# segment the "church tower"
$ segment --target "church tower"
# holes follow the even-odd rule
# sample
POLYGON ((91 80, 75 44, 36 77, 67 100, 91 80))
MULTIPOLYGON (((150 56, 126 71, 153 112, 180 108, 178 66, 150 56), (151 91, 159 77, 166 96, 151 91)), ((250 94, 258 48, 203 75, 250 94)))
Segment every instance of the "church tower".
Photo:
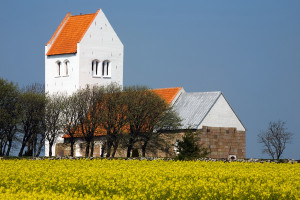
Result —
MULTIPOLYGON (((45 91, 49 94, 61 93, 70 95, 79 89, 86 87, 86 85, 95 85, 104 86, 112 83, 116 83, 122 87, 123 85, 123 45, 104 14, 101 9, 95 13, 80 15, 75 15, 67 14, 45 47, 45 91)), ((55 155, 56 143, 63 143, 63 138, 58 136, 52 147, 53 156, 55 155)), ((49 156, 49 144, 47 140, 45 142, 45 156, 49 156)))
POLYGON ((123 45, 102 11, 103 10, 98 10, 96 13, 80 15, 75 15, 67 14, 45 47, 45 91, 50 94, 59 93, 64 93, 71 94, 80 88, 84 88, 87 84, 92 85, 107 85, 111 83, 116 83, 123 87, 123 45))

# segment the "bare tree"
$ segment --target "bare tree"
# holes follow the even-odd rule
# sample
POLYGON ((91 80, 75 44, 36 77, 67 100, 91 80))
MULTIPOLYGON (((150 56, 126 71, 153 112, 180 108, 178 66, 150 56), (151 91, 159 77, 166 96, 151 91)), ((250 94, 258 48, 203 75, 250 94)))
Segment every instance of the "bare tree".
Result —
POLYGON ((20 130, 22 137, 21 147, 19 152, 19 156, 23 156, 23 152, 27 144, 26 155, 34 155, 35 153, 36 143, 37 139, 37 135, 42 134, 45 132, 44 125, 45 104, 46 100, 43 88, 44 88, 42 84, 33 84, 24 88, 20 96, 20 103, 21 115, 20 130))
POLYGON ((146 129, 146 132, 141 135, 141 141, 143 142, 142 147, 142 156, 145 157, 147 148, 150 148, 150 150, 156 150, 163 145, 165 145, 163 141, 159 136, 163 133, 167 131, 173 131, 177 129, 181 124, 181 120, 177 113, 174 111, 172 107, 168 107, 166 104, 161 102, 162 101, 155 100, 153 99, 156 105, 154 106, 148 105, 156 108, 151 111, 153 111, 149 116, 146 121, 145 125, 146 129))
POLYGON ((279 160, 283 153, 286 148, 286 144, 290 143, 291 142, 293 133, 287 131, 287 130, 286 126, 285 128, 286 122, 280 121, 280 120, 276 122, 270 122, 269 125, 268 129, 265 131, 261 131, 259 135, 258 136, 258 142, 263 144, 264 148, 262 152, 267 154, 271 156, 274 160, 275 158, 279 160))
POLYGON ((17 130, 17 126, 20 120, 19 93, 18 87, 12 82, 9 82, 0 78, 0 156, 4 155, 9 156, 10 151, 12 146, 12 143, 15 138, 15 137, 17 130))
MULTIPOLYGON (((171 116, 171 113, 167 113, 168 109, 168 104, 159 96, 151 90, 145 87, 137 86, 125 88, 126 102, 126 106, 128 111, 127 116, 129 130, 127 143, 127 157, 129 157, 133 147, 136 142, 142 142, 142 153, 144 157, 145 155, 147 146, 150 140, 154 138, 158 133, 160 131, 165 127, 170 126, 167 116, 171 116)), ((175 122, 172 124, 175 125, 175 122)))
POLYGON ((127 124, 127 120, 126 115, 127 115, 127 111, 125 103, 125 96, 121 89, 119 85, 113 84, 109 84, 105 89, 105 94, 100 98, 103 98, 102 102, 104 103, 100 106, 98 108, 100 112, 99 113, 101 116, 101 126, 106 132, 106 145, 105 149, 107 150, 106 158, 111 156, 114 157, 120 142, 120 139, 124 130, 125 125, 127 124), (113 151, 111 154, 111 149, 113 146, 113 151))
POLYGON ((140 134, 145 132, 145 121, 147 117, 149 110, 145 107, 147 96, 150 93, 148 88, 139 86, 131 86, 133 87, 128 87, 124 89, 126 97, 126 106, 128 110, 127 118, 128 122, 129 130, 127 135, 127 141, 123 144, 126 146, 127 150, 127 157, 130 157, 132 149, 133 149, 135 143, 139 141, 139 137, 142 135, 140 134))
POLYGON ((46 138, 49 143, 49 156, 52 156, 52 147, 57 137, 59 136, 63 126, 62 119, 63 108, 64 104, 63 105, 64 99, 64 95, 53 95, 47 97, 45 112, 45 117, 46 133, 46 138))
POLYGON ((82 135, 86 143, 86 148, 85 157, 93 156, 94 144, 94 139, 95 133, 100 126, 101 124, 101 116, 103 116, 99 114, 99 107, 101 107, 103 103, 101 97, 104 93, 104 88, 95 86, 91 89, 88 85, 87 87, 78 91, 78 97, 80 100, 78 103, 79 121, 79 125, 80 123, 78 130, 82 135))
POLYGON ((80 111, 79 107, 80 103, 80 99, 78 93, 74 93, 73 95, 66 98, 64 102, 64 107, 62 115, 62 118, 64 126, 66 132, 66 136, 70 142, 71 152, 70 151, 70 156, 74 157, 74 152, 75 136, 78 132, 78 128, 80 124, 80 118, 82 117, 80 111))

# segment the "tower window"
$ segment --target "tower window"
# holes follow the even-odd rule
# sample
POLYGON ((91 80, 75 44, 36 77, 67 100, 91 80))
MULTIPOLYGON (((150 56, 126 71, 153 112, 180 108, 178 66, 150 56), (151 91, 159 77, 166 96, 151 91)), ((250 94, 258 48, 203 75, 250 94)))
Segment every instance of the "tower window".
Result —
POLYGON ((102 67, 102 76, 105 77, 111 77, 111 72, 110 61, 106 60, 104 62, 103 60, 102 67))
POLYGON ((99 72, 99 61, 97 60, 93 60, 92 63, 92 76, 96 77, 100 77, 101 75, 99 72))
POLYGON ((64 60, 64 65, 63 76, 69 76, 69 67, 70 63, 67 59, 65 62, 64 60))
POLYGON ((60 77, 61 75, 61 63, 62 62, 58 61, 56 62, 57 66, 56 69, 57 67, 56 73, 56 77, 60 77))

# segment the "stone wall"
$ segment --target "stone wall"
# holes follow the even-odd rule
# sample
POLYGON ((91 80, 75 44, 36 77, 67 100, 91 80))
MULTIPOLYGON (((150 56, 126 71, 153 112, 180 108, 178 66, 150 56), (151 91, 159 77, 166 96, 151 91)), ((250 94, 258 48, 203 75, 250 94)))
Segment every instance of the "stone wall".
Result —
MULTIPOLYGON (((205 147, 209 149, 210 153, 208 157, 213 158, 219 159, 223 158, 227 159, 229 155, 235 155, 239 159, 245 159, 245 131, 239 131, 235 128, 209 127, 203 126, 203 128, 195 131, 199 139, 199 144, 201 144, 205 147)), ((176 157, 176 147, 175 145, 178 140, 182 140, 182 137, 184 134, 183 130, 182 132, 174 132, 164 133, 160 135, 156 144, 149 144, 146 153, 146 157, 176 157)), ((64 144, 56 144, 56 156, 66 156, 70 155, 70 146, 66 140, 64 144)), ((104 143, 104 137, 95 138, 94 157, 100 157, 101 155, 102 144, 104 143)), ((77 141, 81 156, 85 156, 85 146, 84 142, 78 139, 77 141)), ((119 148, 116 153, 116 157, 126 157, 126 149, 119 148)), ((136 143, 134 147, 139 150, 139 155, 142 155, 141 147, 142 143, 136 143)))
MULTIPOLYGON (((239 131, 235 128, 211 127, 202 126, 203 128, 195 131, 199 139, 199 144, 201 144, 205 147, 209 149, 210 153, 208 157, 212 158, 216 158, 218 159, 223 158, 227 159, 229 155, 235 155, 239 159, 245 159, 245 131, 239 131)), ((176 157, 176 149, 175 144, 177 140, 182 140, 182 136, 184 135, 184 132, 179 132, 175 133, 165 133, 160 136, 166 141, 165 147, 162 146, 153 152, 147 152, 145 156, 152 157, 176 157)))
POLYGON ((228 158, 229 155, 236 155, 238 159, 242 159, 245 158, 245 140, 246 132, 244 131, 239 131, 238 132, 236 128, 226 128, 212 127, 208 127, 202 126, 204 127, 200 130, 201 134, 201 143, 203 143, 210 151, 211 152, 209 157, 214 158, 228 158))

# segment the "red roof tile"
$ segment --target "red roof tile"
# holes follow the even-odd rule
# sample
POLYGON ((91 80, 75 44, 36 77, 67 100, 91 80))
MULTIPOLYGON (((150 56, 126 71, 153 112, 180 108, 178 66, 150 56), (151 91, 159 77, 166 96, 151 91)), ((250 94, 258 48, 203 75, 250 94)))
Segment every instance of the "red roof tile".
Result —
POLYGON ((153 89, 154 92, 158 94, 158 95, 162 97, 161 98, 165 99, 168 104, 170 104, 174 99, 177 96, 178 92, 183 88, 181 87, 175 87, 173 88, 167 88, 157 89, 153 89))
POLYGON ((51 46, 46 55, 56 55, 63 54, 76 53, 77 51, 77 43, 81 41, 86 32, 97 15, 99 11, 98 9, 97 13, 88 14, 82 15, 78 15, 72 16, 68 13, 62 22, 59 26, 54 34, 47 44, 47 45, 53 42, 51 46))

